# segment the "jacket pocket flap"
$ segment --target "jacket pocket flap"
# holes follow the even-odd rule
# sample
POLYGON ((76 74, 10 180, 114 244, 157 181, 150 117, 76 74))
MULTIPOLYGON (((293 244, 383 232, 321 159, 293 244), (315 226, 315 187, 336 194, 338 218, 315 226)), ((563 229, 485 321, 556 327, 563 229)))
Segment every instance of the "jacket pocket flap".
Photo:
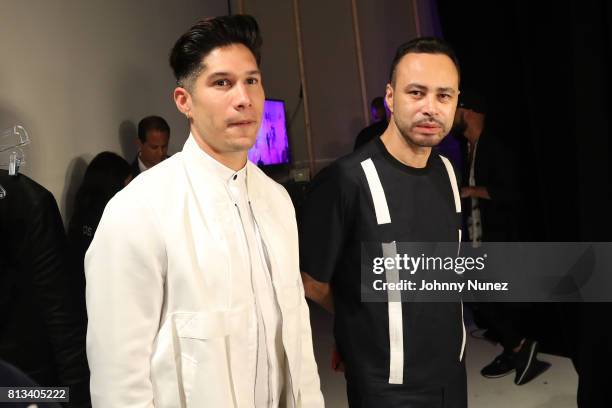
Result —
POLYGON ((243 308, 238 310, 222 310, 206 312, 189 313, 177 318, 176 324, 178 336, 182 338, 207 339, 222 337, 235 333, 246 326, 246 314, 243 308))

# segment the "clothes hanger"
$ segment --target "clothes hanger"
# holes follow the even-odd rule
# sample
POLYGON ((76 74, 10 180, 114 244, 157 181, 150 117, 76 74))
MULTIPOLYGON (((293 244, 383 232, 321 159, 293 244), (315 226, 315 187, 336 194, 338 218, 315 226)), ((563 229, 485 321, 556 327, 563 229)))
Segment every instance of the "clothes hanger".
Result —
MULTIPOLYGON (((13 127, 0 131, 0 168, 8 168, 8 173, 11 177, 17 175, 21 166, 25 165, 25 154, 22 148, 31 142, 28 133, 22 125, 15 125, 13 127)), ((3 199, 7 194, 6 190, 0 184, 0 199, 3 199)))

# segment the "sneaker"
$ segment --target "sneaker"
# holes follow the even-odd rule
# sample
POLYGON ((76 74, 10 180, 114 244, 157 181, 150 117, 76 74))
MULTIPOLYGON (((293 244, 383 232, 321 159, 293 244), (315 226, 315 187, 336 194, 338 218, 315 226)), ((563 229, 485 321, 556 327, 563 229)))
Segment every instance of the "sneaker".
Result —
POLYGON ((550 367, 550 363, 543 362, 537 359, 538 346, 539 346, 537 341, 526 339, 521 348, 515 355, 515 361, 516 373, 514 381, 516 385, 522 385, 527 383, 532 380, 545 371, 550 367))
POLYGON ((515 358, 513 354, 504 352, 496 357, 491 363, 484 367, 481 371, 481 375, 487 378, 497 378, 505 376, 511 373, 515 370, 515 358))

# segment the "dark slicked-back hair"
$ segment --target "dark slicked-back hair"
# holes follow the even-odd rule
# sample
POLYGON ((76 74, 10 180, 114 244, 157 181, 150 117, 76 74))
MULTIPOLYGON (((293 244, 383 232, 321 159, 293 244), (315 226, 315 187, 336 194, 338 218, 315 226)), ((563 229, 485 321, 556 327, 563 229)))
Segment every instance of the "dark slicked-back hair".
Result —
POLYGON ((189 86, 192 80, 196 78, 203 68, 203 59, 214 49, 235 44, 241 44, 245 46, 251 51, 259 65, 261 57, 260 52, 262 41, 257 22, 251 15, 230 15, 204 19, 199 21, 178 39, 171 51, 169 60, 175 77, 179 86, 189 86))
POLYGON ((142 119, 138 124, 138 137, 141 142, 144 143, 146 142, 146 137, 148 132, 152 130, 156 130, 167 133, 170 136, 170 128, 168 124, 162 117, 158 116, 149 116, 142 119))
POLYGON ((441 54, 448 56, 453 62, 457 70, 459 77, 460 75, 460 68, 458 59, 452 48, 445 42, 437 38, 431 37, 419 37, 400 45, 397 50, 391 65, 389 79, 390 85, 395 86, 395 75, 396 67, 400 60, 406 55, 410 53, 441 54))

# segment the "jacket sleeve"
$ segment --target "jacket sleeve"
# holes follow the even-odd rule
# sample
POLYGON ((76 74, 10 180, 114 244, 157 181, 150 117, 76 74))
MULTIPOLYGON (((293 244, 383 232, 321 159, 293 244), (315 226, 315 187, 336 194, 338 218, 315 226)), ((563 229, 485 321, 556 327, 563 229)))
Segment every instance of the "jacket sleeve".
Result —
POLYGON ((150 377, 150 362, 155 338, 158 331, 163 298, 164 277, 167 263, 164 243, 152 211, 146 204, 137 201, 123 191, 111 200, 105 211, 85 259, 86 281, 86 298, 88 313, 87 352, 91 373, 91 395, 93 407, 109 408, 153 407, 153 392, 150 377))
POLYGON ((311 329, 309 308, 305 296, 303 286, 300 278, 301 306, 301 320, 302 324, 301 337, 302 362, 301 367, 298 406, 302 408, 315 408, 324 407, 324 401, 320 386, 320 380, 317 366, 314 355, 311 329))
POLYGON ((74 301, 78 293, 72 293, 69 278, 65 233, 58 207, 51 193, 45 191, 40 197, 29 219, 27 236, 28 244, 23 254, 25 265, 24 270, 30 274, 34 301, 39 307, 45 323, 45 328, 54 353, 58 373, 61 385, 70 387, 70 407, 86 407, 90 405, 88 388, 89 374, 85 352, 85 324, 86 318, 82 303, 74 301))

